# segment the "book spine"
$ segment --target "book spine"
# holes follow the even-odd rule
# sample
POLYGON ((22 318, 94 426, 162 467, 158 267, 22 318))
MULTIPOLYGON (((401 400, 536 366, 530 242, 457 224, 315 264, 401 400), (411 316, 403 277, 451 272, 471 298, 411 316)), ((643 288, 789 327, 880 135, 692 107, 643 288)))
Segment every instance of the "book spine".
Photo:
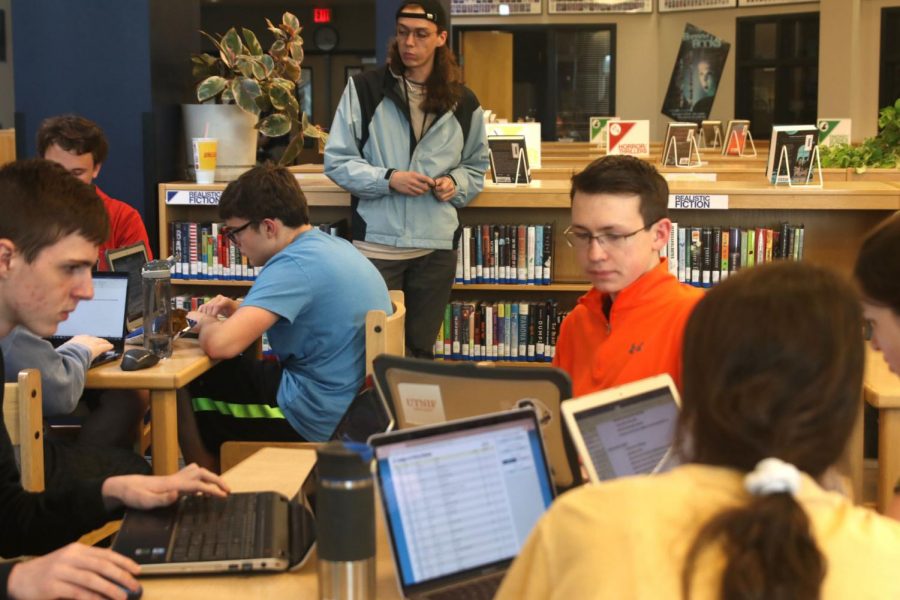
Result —
POLYGON ((730 272, 729 262, 732 254, 731 251, 730 229, 724 227, 721 231, 721 240, 720 244, 721 252, 719 268, 719 281, 723 280, 727 278, 730 272))
POLYGON ((498 257, 499 270, 497 279, 499 283, 504 284, 508 283, 507 268, 506 230, 506 226, 501 224, 496 226, 497 251, 498 257))
POLYGON ((702 249, 701 228, 697 227, 691 227, 690 274, 689 283, 697 286, 701 285, 701 253, 702 249))
POLYGON ((546 314, 546 305, 542 302, 538 302, 536 306, 535 329, 536 327, 535 340, 535 360, 543 363, 545 354, 546 334, 545 324, 546 314))
POLYGON ((700 282, 701 286, 707 288, 711 286, 712 256, 712 229, 709 227, 703 227, 701 230, 701 278, 700 282))
POLYGON ((505 356, 506 350, 505 339, 506 341, 506 335, 505 326, 507 322, 506 319, 506 305, 502 302, 496 303, 497 321, 496 335, 497 345, 497 356, 498 360, 502 360, 505 356))
POLYGON ((742 261, 742 266, 751 267, 755 266, 756 262, 755 258, 756 246, 756 233, 754 229, 748 228, 746 232, 747 234, 747 239, 746 246, 747 252, 746 261, 742 261))
POLYGON ((519 304, 519 325, 518 342, 519 346, 518 353, 518 360, 523 361, 527 360, 528 334, 529 310, 529 305, 526 301, 519 304))
POLYGON ((678 226, 677 222, 672 222, 670 233, 667 245, 665 246, 668 269, 671 274, 678 279, 678 226))
POLYGON ((517 282, 520 284, 526 284, 528 279, 527 274, 527 225, 519 225, 517 228, 517 246, 518 250, 517 267, 517 282))
POLYGON ((519 302, 512 302, 510 305, 510 325, 509 330, 510 334, 509 349, 509 354, 510 360, 514 361, 518 359, 519 353, 519 321, 520 317, 519 312, 519 302))
POLYGON ((499 248, 500 233, 498 225, 491 225, 491 277, 490 283, 496 284, 500 282, 500 246, 499 248))
POLYGON ((741 233, 740 229, 736 227, 732 227, 729 234, 730 254, 729 274, 733 273, 741 267, 741 233))
POLYGON ((677 233, 678 234, 677 259, 677 277, 680 282, 685 282, 689 279, 686 273, 686 267, 689 263, 687 257, 688 255, 686 249, 686 228, 680 226, 677 233))
POLYGON ((481 226, 475 226, 473 234, 475 243, 475 283, 484 283, 483 258, 483 242, 481 233, 481 226))
POLYGON ((514 284, 519 283, 518 278, 518 225, 511 225, 508 227, 509 237, 509 246, 510 264, 509 275, 510 283, 514 284))
POLYGON ((444 357, 448 359, 452 357, 452 349, 453 337, 452 339, 453 307, 449 302, 445 307, 444 324, 444 344, 443 353, 444 357))
POLYGON ((456 255, 456 268, 454 278, 454 283, 463 283, 464 281, 463 269, 464 253, 464 248, 458 248, 456 255))
POLYGON ((527 254, 526 258, 527 264, 527 278, 526 280, 527 284, 533 284, 535 276, 535 266, 534 262, 535 258, 535 229, 533 225, 529 225, 527 229, 527 254))
POLYGON ((720 280, 722 249, 722 228, 717 226, 712 228, 711 270, 711 274, 710 281, 711 285, 717 284, 720 280))
POLYGON ((535 233, 534 254, 534 279, 533 283, 537 285, 541 284, 543 280, 543 227, 540 225, 535 225, 534 228, 535 233))
POLYGON ((553 237, 552 224, 545 224, 543 227, 543 264, 542 285, 550 285, 552 280, 551 269, 552 271, 553 249, 553 237))
POLYGON ((483 343, 482 338, 482 320, 481 303, 477 302, 473 305, 472 314, 472 354, 474 360, 481 360, 483 343))

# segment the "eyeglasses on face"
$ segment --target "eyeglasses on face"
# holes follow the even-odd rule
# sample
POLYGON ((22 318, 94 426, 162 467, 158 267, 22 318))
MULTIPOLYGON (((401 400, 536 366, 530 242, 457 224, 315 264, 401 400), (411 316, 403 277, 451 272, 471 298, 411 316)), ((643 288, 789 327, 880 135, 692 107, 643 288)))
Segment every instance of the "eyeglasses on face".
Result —
POLYGON ((593 240, 596 240, 599 245, 603 248, 610 249, 618 249, 623 247, 628 239, 642 231, 648 231, 653 224, 652 223, 629 233, 624 234, 609 232, 594 234, 579 228, 567 227, 563 234, 568 245, 573 248, 582 249, 588 248, 593 240))
POLYGON ((248 222, 238 227, 233 227, 225 226, 221 231, 223 235, 233 243, 237 243, 237 235, 243 231, 250 226, 259 222, 255 221, 248 221, 248 222))
POLYGON ((403 42, 412 34, 415 42, 423 42, 436 33, 425 28, 409 29, 405 27, 398 27, 396 30, 396 37, 398 41, 403 42))

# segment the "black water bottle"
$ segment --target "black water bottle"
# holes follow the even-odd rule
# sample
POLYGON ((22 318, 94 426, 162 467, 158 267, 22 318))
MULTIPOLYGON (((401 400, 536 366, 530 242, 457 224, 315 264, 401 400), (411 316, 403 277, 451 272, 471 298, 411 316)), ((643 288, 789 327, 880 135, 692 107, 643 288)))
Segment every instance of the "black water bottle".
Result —
POLYGON ((318 489, 316 507, 318 556, 319 598, 323 600, 367 600, 375 598, 375 544, 374 485, 370 467, 371 452, 366 445, 333 441, 317 450, 318 489))

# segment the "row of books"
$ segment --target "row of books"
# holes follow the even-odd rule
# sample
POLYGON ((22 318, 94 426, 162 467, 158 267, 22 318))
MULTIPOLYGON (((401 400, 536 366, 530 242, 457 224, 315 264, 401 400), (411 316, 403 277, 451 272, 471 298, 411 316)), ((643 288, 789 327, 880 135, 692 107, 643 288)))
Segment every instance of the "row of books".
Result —
POLYGON ((443 326, 439 331, 435 346, 435 357, 453 360, 543 362, 550 362, 554 354, 559 327, 565 315, 554 299, 537 302, 502 302, 478 301, 470 303, 455 301, 446 305, 443 326))
POLYGON ((261 268, 250 265, 246 257, 242 255, 237 246, 222 234, 224 223, 210 222, 204 223, 177 221, 169 224, 170 229, 169 234, 170 245, 169 252, 174 259, 172 277, 178 279, 252 280, 256 277, 261 268))
POLYGON ((200 296, 185 294, 180 294, 172 297, 171 301, 173 309, 183 309, 187 311, 195 311, 203 304, 211 300, 214 296, 200 296))
POLYGON ((660 251, 661 256, 667 257, 670 272, 683 282, 702 287, 710 287, 739 269, 780 259, 800 260, 803 256, 804 238, 804 226, 783 222, 776 227, 747 228, 710 226, 700 227, 673 224, 668 244, 660 251))
MULTIPOLYGON (((212 222, 202 223, 177 221, 169 224, 170 255, 174 258, 172 277, 177 279, 240 280, 253 281, 261 270, 263 266, 253 267, 235 244, 222 234, 224 223, 212 222)), ((349 229, 346 218, 331 223, 313 224, 319 229, 334 236, 347 237, 349 229)))
POLYGON ((527 225, 523 224, 482 224, 464 226, 458 256, 455 282, 465 284, 499 284, 548 285, 552 282, 553 240, 554 236, 552 224, 527 225))

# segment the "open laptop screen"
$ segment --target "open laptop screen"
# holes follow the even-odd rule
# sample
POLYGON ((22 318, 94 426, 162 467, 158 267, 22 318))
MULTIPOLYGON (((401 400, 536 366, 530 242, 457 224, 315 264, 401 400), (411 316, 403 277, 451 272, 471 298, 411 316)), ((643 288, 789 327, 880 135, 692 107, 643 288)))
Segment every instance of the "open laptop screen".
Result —
POLYGON ((679 411, 676 401, 668 387, 661 387, 635 396, 574 412, 575 421, 598 478, 604 480, 631 475, 651 473, 655 470, 671 447, 679 411))
POLYGON ((93 275, 93 299, 80 301, 75 309, 66 320, 60 323, 53 338, 67 338, 81 334, 85 334, 108 339, 120 339, 124 337, 124 328, 129 280, 127 274, 104 273, 93 275))
MULTIPOLYGON (((552 501, 553 494, 539 430, 532 410, 505 413, 521 417, 493 423, 490 416, 465 420, 461 429, 412 438, 402 435, 416 430, 388 434, 397 440, 374 445, 381 492, 386 511, 399 574, 405 587, 509 561, 517 555, 534 525, 552 501)), ((424 429, 447 431, 447 425, 424 429)))
POLYGON ((141 273, 143 265, 147 262, 148 258, 147 252, 143 242, 130 246, 106 252, 107 262, 113 272, 127 273, 130 281, 127 309, 127 317, 129 322, 139 326, 138 321, 142 318, 143 310, 142 284, 141 273))

